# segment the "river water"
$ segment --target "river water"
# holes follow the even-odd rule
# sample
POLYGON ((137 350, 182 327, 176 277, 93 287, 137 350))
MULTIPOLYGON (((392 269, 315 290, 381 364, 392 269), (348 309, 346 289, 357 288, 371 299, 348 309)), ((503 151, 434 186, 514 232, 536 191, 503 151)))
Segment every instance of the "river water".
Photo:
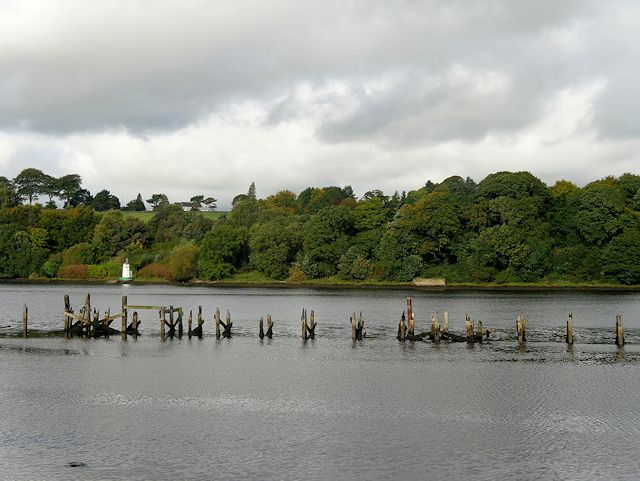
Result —
POLYGON ((0 284, 0 452, 0 480, 40 480, 309 479, 401 480, 444 479, 639 479, 640 471, 640 292, 434 291, 232 288, 157 286, 47 286, 0 284), (119 312, 121 295, 128 295, 129 304, 181 306, 187 312, 203 306, 205 338, 159 339, 158 312, 141 312, 141 336, 123 341, 118 337, 89 339, 44 335, 62 327, 63 296, 68 293, 77 311, 88 290, 95 308, 119 312), (417 331, 427 330, 433 311, 450 312, 450 331, 463 331, 466 312, 495 330, 491 341, 476 345, 396 341, 397 323, 409 294, 413 299, 417 331), (232 312, 234 338, 215 340, 212 318, 215 307, 232 312), (316 311, 316 339, 304 342, 299 337, 301 308, 316 311), (349 314, 362 310, 368 337, 353 345, 349 314), (258 319, 269 312, 274 319, 274 338, 260 342, 257 335, 258 319), (627 345, 622 350, 613 345, 615 316, 623 313, 627 345), (519 348, 515 334, 515 316, 521 311, 527 319, 527 345, 519 348), (575 345, 570 350, 562 341, 567 312, 574 312, 575 345), (29 327, 34 337, 18 338, 22 307, 29 305, 29 327))

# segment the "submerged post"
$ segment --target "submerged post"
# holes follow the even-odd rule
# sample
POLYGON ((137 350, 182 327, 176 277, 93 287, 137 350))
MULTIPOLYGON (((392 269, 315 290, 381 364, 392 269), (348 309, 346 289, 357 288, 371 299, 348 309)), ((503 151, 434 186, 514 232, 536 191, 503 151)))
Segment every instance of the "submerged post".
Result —
POLYGON ((518 314, 516 322, 517 334, 519 343, 522 344, 526 342, 526 320, 523 315, 524 314, 518 314))
POLYGON ((220 321, 221 323, 220 315, 220 311, 218 307, 217 306, 216 311, 214 317, 215 321, 216 335, 216 339, 220 339, 221 334, 220 331, 220 321))
POLYGON ((467 313, 465 320, 465 330, 467 343, 475 343, 474 325, 473 321, 469 315, 467 313))
POLYGON ((449 315, 448 311, 445 311, 444 314, 444 324, 443 331, 448 337, 449 327, 449 315))
POLYGON ((301 333, 303 341, 308 339, 307 330, 308 330, 307 323, 307 317, 306 310, 307 309, 303 308, 301 316, 301 333))
POLYGON ((159 312, 160 322, 160 333, 161 339, 163 339, 164 341, 165 335, 165 310, 164 306, 161 308, 159 312))
POLYGON ((261 340, 264 339, 263 317, 261 317, 259 321, 259 337, 261 340))
POLYGON ((565 339, 567 344, 572 345, 573 343, 573 322, 572 313, 569 313, 568 316, 566 324, 566 334, 565 339))
POLYGON ((22 326, 22 334, 25 339, 28 335, 28 325, 27 327, 28 321, 28 309, 26 304, 25 303, 23 307, 22 326))
POLYGON ((127 315, 127 296, 122 296, 121 301, 121 331, 122 339, 126 341, 127 335, 127 320, 128 322, 127 315))
POLYGON ((267 330, 266 337, 270 339, 272 338, 273 330, 273 324, 272 319, 270 314, 267 314, 267 330))
POLYGON ((398 330, 397 339, 400 341, 405 341, 406 331, 405 316, 405 312, 403 311, 401 318, 398 325, 398 330))
POLYGON ((622 315, 617 315, 616 318, 616 334, 615 341, 616 345, 620 347, 624 346, 625 341, 624 338, 624 333, 622 319, 622 315))
POLYGON ((435 343, 439 343, 440 341, 440 325, 438 317, 438 312, 437 312, 432 316, 431 331, 431 337, 433 342, 435 343))
POLYGON ((193 318, 192 314, 192 310, 191 309, 189 314, 188 321, 188 337, 191 338, 192 334, 192 318, 193 318))
POLYGON ((315 328, 316 326, 314 312, 312 309, 310 316, 310 322, 309 331, 310 329, 309 335, 310 339, 314 339, 315 337, 315 328))
POLYGON ((354 342, 357 338, 357 324, 356 326, 357 321, 356 320, 356 316, 355 312, 354 312, 351 318, 351 325, 352 335, 352 339, 354 342))
POLYGON ((413 336, 414 334, 415 322, 412 305, 412 299, 411 297, 407 297, 406 302, 407 300, 407 312, 408 330, 410 335, 413 336))

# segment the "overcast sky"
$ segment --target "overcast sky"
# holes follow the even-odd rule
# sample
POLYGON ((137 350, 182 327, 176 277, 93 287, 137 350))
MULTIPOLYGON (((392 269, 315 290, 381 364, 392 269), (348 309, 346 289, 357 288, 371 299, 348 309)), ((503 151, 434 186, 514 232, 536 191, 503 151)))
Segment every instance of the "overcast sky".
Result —
POLYGON ((418 188, 429 179, 438 182, 451 175, 470 176, 478 181, 491 172, 528 170, 550 184, 563 177, 580 184, 611 174, 640 173, 640 5, 639 1, 487 0, 404 1, 168 0, 55 1, 0 0, 0 174, 12 178, 25 167, 36 167, 54 176, 78 172, 92 194, 106 187, 126 203, 138 194, 167 193, 173 202, 199 194, 217 197, 222 209, 254 180, 260 197, 286 188, 298 192, 307 186, 352 185, 357 195, 378 187, 387 193, 418 188))

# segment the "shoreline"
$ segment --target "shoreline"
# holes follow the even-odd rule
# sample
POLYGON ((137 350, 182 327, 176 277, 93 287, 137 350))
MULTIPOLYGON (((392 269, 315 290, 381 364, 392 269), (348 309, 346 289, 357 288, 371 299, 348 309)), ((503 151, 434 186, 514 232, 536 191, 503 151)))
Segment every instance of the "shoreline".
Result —
POLYGON ((0 285, 75 285, 79 286, 118 285, 163 286, 225 288, 274 288, 297 289, 303 288, 318 289, 351 290, 401 290, 424 291, 525 291, 535 292, 554 291, 589 291, 612 292, 640 292, 640 285, 631 286, 607 284, 491 284, 477 283, 458 283, 441 286, 419 286, 409 282, 405 283, 366 282, 358 283, 351 282, 313 281, 294 282, 284 281, 249 281, 237 280, 176 282, 156 280, 135 280, 131 282, 124 282, 112 279, 107 280, 77 279, 23 279, 6 279, 0 280, 0 285))

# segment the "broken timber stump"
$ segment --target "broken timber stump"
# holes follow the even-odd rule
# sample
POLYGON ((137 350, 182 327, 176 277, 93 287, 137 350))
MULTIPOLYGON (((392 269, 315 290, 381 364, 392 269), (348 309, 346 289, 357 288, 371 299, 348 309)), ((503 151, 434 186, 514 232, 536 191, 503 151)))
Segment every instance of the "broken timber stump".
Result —
POLYGON ((226 314, 225 322, 220 321, 220 324, 223 328, 222 337, 230 339, 232 335, 231 331, 232 325, 231 316, 229 310, 228 311, 227 309, 226 314))
POLYGON ((166 321, 165 316, 165 308, 161 307, 159 311, 160 325, 160 335, 162 340, 166 339, 165 338, 165 325, 166 321))
POLYGON ((134 337, 137 337, 138 333, 138 326, 142 322, 138 320, 138 315, 137 311, 134 311, 132 317, 132 321, 130 325, 126 328, 126 333, 134 335, 134 337))
POLYGON ((566 333, 565 340, 567 344, 572 345, 573 343, 573 320, 572 313, 569 313, 568 316, 566 324, 566 333))
POLYGON ((400 341, 405 341, 406 334, 405 313, 403 310, 401 320, 399 321, 397 339, 400 341))
POLYGON ((517 334, 519 344, 524 344, 526 341, 526 320, 523 315, 524 314, 518 314, 516 322, 517 334))
POLYGON ((438 312, 437 312, 432 316, 431 331, 431 336, 430 334, 431 340, 435 343, 439 343, 440 341, 440 325, 438 317, 438 312))
POLYGON ((221 335, 220 326, 221 321, 219 308, 217 306, 216 311, 214 317, 215 322, 216 334, 216 339, 220 339, 221 335))
POLYGON ((189 339, 191 338, 192 334, 192 311, 191 309, 189 314, 188 321, 188 335, 189 339))
POLYGON ((128 318, 127 301, 127 296, 122 296, 121 301, 121 315, 122 313, 121 322, 121 335, 123 340, 126 340, 127 336, 127 322, 128 318))
POLYGON ((261 340, 264 339, 265 335, 264 336, 263 322, 263 318, 261 317, 259 321, 259 337, 261 340))
POLYGON ((412 298, 407 296, 406 300, 407 304, 407 313, 408 329, 408 333, 410 336, 414 336, 415 322, 412 304, 412 298))
POLYGON ((616 318, 616 327, 615 344, 619 347, 620 347, 624 346, 625 342, 624 337, 624 333, 622 319, 622 315, 617 315, 616 318))
POLYGON ((475 343, 474 325, 473 321, 467 313, 465 320, 465 327, 466 339, 468 343, 475 343))
POLYGON ((28 321, 28 308, 26 304, 23 305, 22 327, 22 336, 27 339, 28 333, 28 325, 27 327, 28 321))
POLYGON ((359 318, 357 318, 355 312, 351 318, 352 332, 352 341, 362 340, 366 336, 366 332, 363 331, 364 325, 364 321, 362 317, 362 312, 359 313, 359 318))
POLYGON ((270 339, 272 338, 273 334, 273 322, 270 314, 267 314, 267 328, 266 337, 270 339))
POLYGON ((198 306, 198 313, 197 320, 198 326, 192 330, 192 335, 194 335, 201 339, 203 336, 203 327, 204 321, 202 313, 202 305, 198 306))

